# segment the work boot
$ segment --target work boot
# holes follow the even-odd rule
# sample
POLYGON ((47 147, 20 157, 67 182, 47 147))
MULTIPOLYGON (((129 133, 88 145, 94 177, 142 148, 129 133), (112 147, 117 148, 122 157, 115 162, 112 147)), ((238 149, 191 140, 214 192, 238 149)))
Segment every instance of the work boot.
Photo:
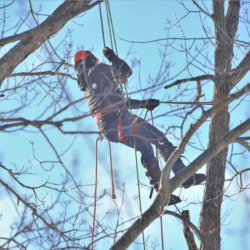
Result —
POLYGON ((158 160, 154 157, 152 158, 151 158, 144 164, 144 168, 146 173, 146 175, 149 179, 150 180, 150 184, 154 186, 155 189, 157 189, 156 191, 158 191, 158 185, 161 177, 161 171, 158 164, 158 160))
POLYGON ((202 182, 206 180, 207 176, 206 178, 206 175, 202 174, 195 174, 192 176, 186 181, 182 184, 182 188, 183 187, 186 189, 192 186, 193 185, 198 185, 202 183, 202 182))
MULTIPOLYGON (((186 189, 192 186, 193 185, 198 185, 202 183, 202 182, 206 180, 206 175, 202 174, 194 174, 194 175, 190 177, 187 181, 182 184, 182 188, 183 187, 186 189)), ((179 165, 179 166, 176 170, 174 165, 173 171, 176 173, 181 170, 181 169, 185 167, 183 163, 182 162, 178 164, 183 164, 181 165, 183 166, 179 165)), ((176 147, 172 147, 174 146, 168 148, 164 151, 174 151, 176 147)), ((165 162, 167 162, 167 161, 162 153, 160 155, 165 162)))
POLYGON ((178 196, 171 194, 170 197, 167 202, 166 206, 170 206, 181 202, 182 201, 178 196))
MULTIPOLYGON (((158 160, 155 158, 150 158, 144 165, 145 171, 150 181, 150 183, 152 186, 152 188, 149 197, 150 199, 152 196, 153 191, 154 189, 157 193, 159 189, 159 183, 161 175, 161 171, 158 164, 158 160)), ((171 194, 169 199, 168 200, 166 205, 169 206, 176 204, 182 201, 179 197, 172 194, 171 194)))

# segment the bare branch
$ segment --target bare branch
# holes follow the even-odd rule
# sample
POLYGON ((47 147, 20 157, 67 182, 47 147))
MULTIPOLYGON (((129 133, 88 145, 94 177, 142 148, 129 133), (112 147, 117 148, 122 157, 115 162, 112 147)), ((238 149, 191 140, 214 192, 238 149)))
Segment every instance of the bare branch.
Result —
POLYGON ((192 1, 201 12, 210 17, 212 16, 206 11, 194 0, 192 0, 192 1))
POLYGON ((166 210, 165 209, 164 214, 171 215, 183 221, 184 225, 192 229, 196 235, 200 242, 202 242, 204 245, 203 238, 204 237, 199 230, 191 221, 184 218, 182 213, 182 215, 181 215, 172 211, 166 210))
POLYGON ((66 1, 55 10, 42 24, 35 28, 29 31, 25 32, 18 37, 13 37, 11 41, 9 37, 8 42, 12 41, 16 41, 21 35, 22 40, 5 54, 0 60, 0 65, 1 69, 0 76, 0 88, 5 78, 13 71, 15 67, 23 61, 26 57, 32 53, 37 49, 49 38, 63 28, 66 23, 74 17, 81 13, 86 11, 97 5, 100 1, 95 2, 91 5, 88 4, 93 1, 87 0, 85 1, 66 1))
POLYGON ((196 244, 195 241, 194 236, 191 230, 190 229, 190 225, 185 222, 190 221, 190 217, 189 210, 183 210, 182 212, 182 216, 183 226, 184 234, 188 247, 189 250, 196 250, 198 249, 196 244))
POLYGON ((199 76, 190 78, 182 79, 178 80, 171 84, 164 86, 165 89, 167 89, 180 84, 192 81, 196 81, 209 80, 213 80, 214 78, 214 76, 212 75, 203 75, 199 76))
POLYGON ((78 80, 70 74, 59 72, 49 71, 45 71, 43 72, 25 72, 15 73, 8 76, 9 77, 27 76, 44 76, 48 75, 53 76, 63 76, 71 78, 73 80, 78 80))
POLYGON ((226 25, 227 33, 229 37, 231 40, 232 45, 233 45, 234 39, 235 36, 238 28, 239 18, 240 0, 229 0, 228 3, 228 7, 226 17, 226 25))
POLYGON ((231 83, 231 87, 233 87, 249 72, 250 68, 250 49, 249 51, 243 59, 236 68, 231 70, 230 75, 228 77, 228 82, 231 83))
POLYGON ((162 101, 159 103, 166 104, 176 104, 191 105, 214 105, 214 103, 212 102, 200 102, 198 101, 197 103, 196 99, 192 102, 188 102, 182 101, 184 102, 172 101, 162 101))
POLYGON ((250 137, 240 137, 238 138, 234 141, 240 144, 248 150, 249 153, 250 151, 250 147, 249 143, 245 142, 248 140, 249 142, 250 138, 250 137))
POLYGON ((44 224, 57 233, 58 233, 64 237, 62 234, 63 233, 59 231, 57 227, 50 223, 43 217, 39 214, 38 215, 36 207, 34 207, 29 203, 24 200, 19 194, 6 183, 1 179, 0 180, 0 184, 1 184, 14 195, 15 195, 18 200, 19 201, 20 201, 28 208, 32 211, 33 215, 37 216, 44 224))
POLYGON ((145 228, 161 214, 164 207, 170 194, 186 180, 191 176, 208 161, 211 159, 222 150, 243 133, 249 129, 250 129, 250 119, 240 125, 231 131, 208 149, 198 157, 187 167, 179 172, 169 181, 169 174, 174 164, 184 150, 187 143, 191 137, 195 132, 203 123, 207 118, 212 115, 223 107, 227 105, 231 102, 236 99, 250 89, 250 84, 249 84, 243 88, 236 93, 231 95, 220 103, 215 105, 214 107, 204 113, 191 127, 184 137, 182 141, 167 161, 164 169, 158 194, 157 194, 156 198, 151 206, 147 211, 143 213, 141 218, 137 220, 119 240, 113 245, 111 249, 115 250, 116 249, 122 250, 127 248, 145 228))

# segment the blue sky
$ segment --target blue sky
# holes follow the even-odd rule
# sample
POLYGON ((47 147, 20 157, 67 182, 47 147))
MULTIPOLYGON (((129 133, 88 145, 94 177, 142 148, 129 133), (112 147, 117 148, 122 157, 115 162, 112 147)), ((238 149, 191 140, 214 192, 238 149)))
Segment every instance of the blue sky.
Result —
MULTIPOLYGON (((143 87, 147 87, 149 78, 156 78, 161 62, 161 54, 164 47, 168 42, 166 60, 170 62, 173 67, 167 68, 170 78, 166 84, 181 78, 190 77, 190 73, 194 76, 204 73, 200 64, 195 64, 201 68, 191 66, 187 71, 185 54, 177 52, 176 48, 181 49, 181 42, 175 43, 175 50, 170 44, 171 40, 157 42, 140 43, 169 37, 205 37, 198 15, 186 15, 187 11, 175 1, 155 1, 143 0, 133 1, 111 0, 110 4, 117 43, 119 56, 127 61, 131 65, 134 58, 141 60, 140 71, 138 66, 133 69, 134 73, 128 81, 128 91, 132 93, 138 89, 140 80, 143 87), (171 24, 176 24, 177 19, 185 16, 181 24, 182 33, 179 28, 166 29, 171 24)), ((8 135, 1 133, 0 140, 5 142, 0 147, 0 160, 7 164, 28 167, 35 175, 26 177, 30 184, 38 185, 46 180, 55 181, 63 175, 65 169, 57 167, 48 172, 35 167, 37 163, 36 159, 56 161, 55 155, 42 136, 37 133, 35 129, 28 128, 32 133, 24 133, 18 132, 8 135), (35 157, 32 152, 32 144, 35 149, 35 157)), ((82 184, 92 184, 94 179, 94 148, 97 135, 71 136, 61 134, 56 130, 47 127, 46 133, 62 155, 65 164, 72 172, 82 184), (73 161, 78 161, 77 168, 72 168, 73 161), (64 153, 72 142, 73 146, 69 152, 64 153)), ((72 30, 73 53, 80 48, 90 49, 102 61, 107 62, 102 55, 103 44, 98 5, 84 14, 67 23, 64 28, 50 40, 54 46, 59 45, 68 28, 72 30)), ((126 182, 125 202, 122 211, 123 220, 139 215, 139 211, 135 197, 137 188, 136 183, 135 170, 134 151, 118 144, 112 144, 113 162, 115 173, 115 183, 121 185, 122 181, 126 182)), ((222 249, 245 249, 239 229, 247 225, 246 219, 249 214, 249 209, 245 204, 246 195, 242 194, 235 198, 226 200, 223 204, 222 218, 229 213, 222 225, 222 249)), ((184 202, 177 206, 180 210, 189 209, 193 224, 198 225, 200 204, 204 187, 200 186, 185 190, 177 189, 174 194, 180 194, 184 202)), ((163 218, 166 249, 187 249, 182 230, 181 222, 169 216, 163 218)), ((108 152, 107 147, 107 140, 99 143, 100 166, 99 175, 99 193, 110 189, 108 152)), ((44 90, 31 106, 18 115, 27 118, 34 119, 51 101, 44 90)), ((73 124, 65 125, 65 129, 73 130, 96 131, 94 120, 89 118, 73 124)), ((42 13, 49 14, 64 1, 49 1, 32 1, 34 10, 38 10, 42 5, 42 13)), ((168 115, 170 116, 157 118, 155 124, 163 129, 173 125, 179 126, 181 119, 176 115, 168 115)), ((8 13, 13 23, 21 14, 23 19, 29 4, 23 5, 21 0, 8 13)), ((75 81, 69 80, 67 84, 67 90, 71 100, 77 100, 82 96, 75 81)), ((150 236, 149 242, 153 241, 158 238, 159 220, 157 220, 145 231, 145 237, 150 236)), ((108 207, 114 213, 115 207, 111 199, 104 197, 96 211, 101 219, 102 212, 108 207)), ((168 101, 175 95, 176 89, 166 91, 162 88, 157 90, 153 97, 168 101)), ((0 208, 9 219, 0 221, 3 226, 14 216, 10 213, 13 209, 4 205, 10 203, 6 197, 2 197, 0 208)), ((231 127, 235 126, 249 114, 246 107, 241 107, 241 114, 232 112, 232 120, 231 127)), ((187 146, 185 164, 195 158, 202 151, 187 146)), ((44 54, 43 49, 39 49, 25 60, 26 68, 30 67, 31 62, 37 63, 37 57, 44 54)), ((208 136, 207 132, 208 122, 198 131, 201 142, 206 148, 208 136)), ((205 94, 203 101, 211 101, 212 91, 212 84, 208 82, 202 87, 205 94)), ((142 187, 142 203, 143 211, 147 209, 152 201, 147 199, 149 190, 142 187)), ((188 85, 187 96, 178 99, 190 102, 194 96, 195 82, 188 85)), ((155 117, 178 107, 162 104, 154 112, 155 117)), ((107 29, 104 4, 102 4, 102 10, 104 22, 106 45, 110 46, 107 29)), ((148 91, 144 93, 138 93, 131 96, 133 98, 151 97, 152 93, 148 91)), ((141 180, 144 184, 148 184, 143 168, 139 165, 139 171, 141 180)), ((62 114, 62 117, 69 117, 80 112, 72 109, 62 114)), ((213 62, 213 47, 204 47, 208 52, 208 56, 213 62)), ((86 104, 82 102, 76 106, 82 112, 87 112, 86 104)), ((30 17, 24 30, 34 26, 34 23, 30 17)), ((213 30, 212 22, 206 17, 205 25, 213 30)), ((189 9, 194 9, 194 5, 189 1, 183 1, 189 9)), ((242 26, 238 32, 244 38, 246 28, 242 26)), ((122 193, 117 191, 117 204, 121 203, 122 193)), ((139 244, 134 244, 128 249, 143 249, 139 244)), ((111 213, 107 218, 111 225, 115 224, 111 213)), ((168 137, 174 144, 178 143, 170 133, 168 137)), ((194 118, 190 118, 185 125, 186 130, 194 118)), ((16 70, 16 72, 27 70, 23 65, 16 70)), ((87 192, 94 193, 93 186, 87 188, 87 192)), ((249 78, 249 74, 242 81, 242 85, 246 83, 249 78)), ((4 110, 10 108, 0 103, 0 108, 4 110)), ((0 234, 9 230, 1 226, 0 234)), ((194 139, 192 143, 196 143, 200 149, 201 143, 194 139)), ((63 54, 61 44, 58 50, 58 54, 63 54)), ((178 130, 170 130, 176 133, 177 137, 181 136, 178 130)), ((7 46, 2 49, 1 54, 11 47, 7 46)), ((143 116, 145 111, 138 110, 138 114, 143 116)), ((201 42, 196 42, 197 47, 203 46, 201 42)), ((197 110, 194 116, 198 116, 201 112, 197 110)), ((70 70, 71 74, 76 77, 74 70, 70 70)), ((14 100, 7 105, 16 105, 14 100)), ((230 187, 229 194, 236 190, 230 187)), ((210 3, 206 1, 207 7, 211 9, 210 3)), ((227 172, 226 177, 230 178, 230 172, 227 172)), ((140 243, 141 236, 135 241, 140 243)), ((204 167, 198 172, 205 172, 204 167)), ((243 163, 247 165, 247 158, 243 163)), ((140 163, 140 155, 137 159, 140 163)), ((53 193, 50 197, 53 201, 53 193)), ((175 211, 174 207, 169 209, 175 211)), ((67 38, 67 43, 71 40, 67 38)), ((187 44, 191 46, 191 41, 187 44)), ((76 208, 72 205, 72 210, 76 208)), ((48 110, 48 114, 52 111, 48 110)), ((103 244, 107 244, 106 240, 103 244)))

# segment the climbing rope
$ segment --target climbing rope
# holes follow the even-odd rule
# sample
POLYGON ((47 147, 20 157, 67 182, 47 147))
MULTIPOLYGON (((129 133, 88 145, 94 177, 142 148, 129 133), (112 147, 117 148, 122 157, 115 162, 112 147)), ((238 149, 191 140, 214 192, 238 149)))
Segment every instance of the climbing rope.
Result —
MULTIPOLYGON (((109 33, 111 46, 112 50, 116 50, 115 51, 118 56, 117 44, 116 43, 114 28, 110 8, 109 1, 105 0, 105 6, 109 33)), ((95 229, 96 212, 97 192, 97 188, 98 166, 98 146, 97 148, 98 141, 104 139, 100 135, 96 140, 96 155, 95 178, 95 183, 94 206, 93 218, 92 233, 92 250, 93 248, 94 237, 95 229)), ((138 192, 139 207, 141 218, 142 216, 142 208, 141 195, 140 186, 139 171, 137 155, 136 148, 136 141, 134 138, 134 145, 136 172, 138 192)), ((159 102, 165 104, 174 104, 195 105, 214 105, 214 102, 186 102, 164 101, 159 102)), ((113 200, 116 198, 115 194, 113 178, 112 159, 110 141, 108 141, 109 150, 110 164, 111 177, 112 195, 113 200)), ((102 36, 104 48, 106 47, 105 34, 104 30, 104 26, 101 7, 101 3, 99 3, 99 10, 101 25, 102 36)), ((164 250, 163 226, 162 216, 160 216, 161 241, 161 245, 163 250, 164 250)), ((129 100, 128 96, 128 92, 125 83, 124 85, 120 84, 122 92, 124 87, 126 99, 129 100)), ((145 239, 144 232, 142 232, 143 244, 144 250, 146 249, 145 239)), ((132 116, 132 110, 130 104, 128 100, 128 107, 130 112, 132 116)), ((152 111, 151 112, 151 122, 154 127, 154 123, 152 111)), ((155 150, 157 159, 159 159, 158 155, 157 148, 155 150)), ((148 111, 147 109, 144 119, 144 121, 147 115, 148 111)), ((153 190, 151 188, 150 199, 152 195, 153 190)))
MULTIPOLYGON (((111 47, 113 51, 114 49, 117 55, 118 55, 118 52, 116 42, 114 30, 113 25, 112 17, 110 9, 109 1, 107 0, 105 0, 105 6, 107 19, 109 32, 111 47)), ((102 13, 101 7, 101 3, 99 3, 99 13, 101 22, 101 26, 103 42, 104 47, 106 47, 104 27, 102 13)))
POLYGON ((92 232, 91 243, 92 249, 94 249, 93 246, 94 237, 95 225, 96 213, 96 209, 97 193, 97 180, 98 170, 97 149, 97 144, 100 139, 100 138, 99 136, 96 140, 95 149, 96 156, 95 161, 95 185, 94 202, 94 210, 93 215, 92 232))
MULTIPOLYGON (((115 49, 117 56, 118 54, 118 52, 116 42, 114 29, 112 19, 109 2, 108 0, 105 0, 105 4, 107 17, 108 22, 110 39, 112 51, 113 50, 115 49)), ((139 170, 137 157, 136 148, 136 141, 134 140, 135 157, 136 165, 136 172, 137 178, 138 192, 139 204, 140 214, 142 218, 142 205, 140 189, 139 170)), ((99 3, 100 16, 102 28, 102 33, 104 46, 105 48, 105 38, 103 24, 101 9, 101 7, 99 3)), ((126 98, 129 100, 128 98, 128 94, 125 83, 122 87, 122 84, 120 84, 121 89, 123 92, 123 86, 124 86, 126 98)), ((144 232, 142 232, 143 244, 144 250, 146 249, 145 239, 144 234, 144 232)), ((132 116, 132 111, 130 103, 129 104, 129 109, 132 116)))
MULTIPOLYGON (((94 235, 95 229, 96 211, 97 195, 97 191, 98 173, 98 141, 101 141, 105 138, 101 136, 100 136, 96 139, 95 148, 95 185, 94 200, 94 204, 93 219, 92 228, 91 245, 93 250, 94 235)), ((108 141, 109 151, 110 165, 111 177, 112 195, 112 199, 116 199, 114 184, 113 180, 113 176, 112 159, 111 148, 110 141, 108 141)))
POLYGON ((101 24, 102 33, 103 43, 104 47, 106 47, 105 38, 104 33, 104 29, 103 20, 102 16, 101 3, 99 3, 99 12, 101 24))
MULTIPOLYGON (((164 250, 164 244, 163 231, 163 227, 162 214, 160 217, 160 224, 161 234, 161 238, 162 250, 164 250)), ((150 112, 151 116, 151 121, 153 127, 154 125, 154 121, 152 109, 150 112)), ((158 163, 159 165, 159 160, 157 148, 155 145, 155 151, 158 163)))
POLYGON ((112 195, 112 199, 116 199, 114 184, 113 172, 112 161, 111 146, 111 144, 109 140, 108 141, 109 150, 110 164, 111 179, 112 195))
POLYGON ((114 28, 112 18, 109 2, 108 0, 105 0, 105 4, 107 17, 108 23, 109 31, 111 46, 112 49, 115 50, 115 51, 118 57, 118 51, 116 41, 114 30, 114 28))

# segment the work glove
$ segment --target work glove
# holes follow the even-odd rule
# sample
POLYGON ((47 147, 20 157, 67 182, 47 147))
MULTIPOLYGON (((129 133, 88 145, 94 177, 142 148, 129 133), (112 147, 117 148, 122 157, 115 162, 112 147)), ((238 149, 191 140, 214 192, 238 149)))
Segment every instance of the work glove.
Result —
POLYGON ((111 62, 117 57, 112 49, 111 49, 107 47, 106 46, 103 50, 103 53, 106 58, 111 62))
POLYGON ((158 106, 159 106, 160 102, 159 100, 155 99, 149 99, 141 101, 143 102, 144 109, 145 108, 150 111, 151 111, 158 106))

